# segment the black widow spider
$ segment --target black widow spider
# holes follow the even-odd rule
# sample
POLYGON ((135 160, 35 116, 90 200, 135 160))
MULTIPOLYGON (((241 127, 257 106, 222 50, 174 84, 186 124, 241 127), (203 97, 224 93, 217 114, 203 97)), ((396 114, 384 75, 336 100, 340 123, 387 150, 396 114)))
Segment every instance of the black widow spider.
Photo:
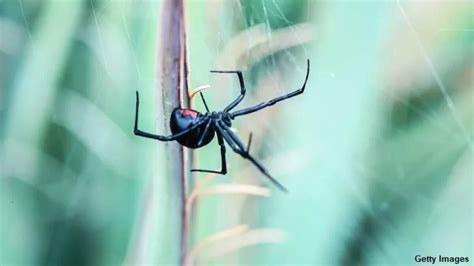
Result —
POLYGON ((276 103, 303 93, 309 76, 310 68, 310 62, 308 58, 307 63, 307 73, 303 84, 301 88, 285 95, 261 103, 254 106, 232 112, 229 112, 242 101, 246 92, 243 76, 241 71, 220 71, 214 70, 210 73, 228 73, 237 74, 239 80, 241 91, 239 96, 221 111, 217 112, 214 111, 210 112, 202 93, 201 95, 206 111, 205 115, 195 110, 187 108, 175 108, 172 113, 170 119, 170 127, 172 134, 168 136, 156 135, 145 132, 138 129, 139 95, 137 90, 136 95, 136 108, 134 130, 135 135, 162 141, 171 141, 176 140, 182 145, 192 149, 199 148, 208 144, 216 134, 220 148, 221 158, 221 171, 194 169, 190 171, 214 173, 224 175, 227 173, 226 160, 226 150, 224 141, 238 154, 249 160, 267 177, 281 190, 287 192, 286 188, 270 175, 267 171, 254 157, 249 154, 251 135, 247 149, 237 136, 231 129, 231 122, 235 117, 252 113, 272 105, 276 103))

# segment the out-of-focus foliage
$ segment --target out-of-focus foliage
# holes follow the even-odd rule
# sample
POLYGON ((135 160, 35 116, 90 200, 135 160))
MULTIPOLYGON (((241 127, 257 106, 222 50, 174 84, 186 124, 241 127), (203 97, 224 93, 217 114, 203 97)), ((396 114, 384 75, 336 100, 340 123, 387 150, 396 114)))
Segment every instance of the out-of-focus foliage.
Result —
MULTIPOLYGON (((298 89, 304 78, 306 57, 311 59, 312 68, 307 90, 304 94, 268 109, 236 120, 234 126, 243 140, 253 131, 252 151, 279 181, 287 186, 290 193, 284 194, 273 188, 270 198, 226 193, 204 197, 193 206, 191 247, 199 247, 192 260, 205 264, 237 263, 241 264, 276 263, 388 265, 414 263, 414 255, 472 256, 473 120, 473 5, 471 1, 266 1, 195 1, 186 2, 191 87, 211 84, 204 93, 211 109, 220 110, 238 94, 237 77, 209 73, 210 69, 243 69, 248 91, 243 107, 298 89)), ((132 135, 135 89, 142 95, 140 125, 151 132, 166 114, 155 113, 158 78, 157 48, 161 41, 158 34, 161 1, 57 1, 3 0, 0 6, 0 265, 106 265, 158 263, 176 264, 179 259, 169 252, 169 244, 181 240, 169 237, 167 214, 180 210, 167 204, 168 191, 162 189, 172 176, 164 176, 163 143, 137 138, 132 135)), ((229 175, 214 177, 208 186, 231 183, 264 185, 266 180, 253 166, 228 149, 229 175)), ((218 146, 214 143, 195 153, 199 168, 219 168, 218 146)), ((195 108, 205 110, 198 99, 195 108)), ((204 173, 193 176, 203 180, 204 173)))

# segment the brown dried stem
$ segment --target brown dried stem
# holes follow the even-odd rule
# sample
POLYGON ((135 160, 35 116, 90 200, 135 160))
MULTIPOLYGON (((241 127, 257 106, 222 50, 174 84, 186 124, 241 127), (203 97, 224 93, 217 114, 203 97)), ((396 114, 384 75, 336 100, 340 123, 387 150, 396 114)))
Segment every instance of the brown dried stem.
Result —
MULTIPOLYGON (((187 76, 189 72, 187 69, 186 35, 184 17, 184 5, 183 0, 165 0, 163 6, 161 20, 161 46, 159 52, 159 64, 161 68, 159 75, 162 85, 157 87, 159 97, 158 104, 162 106, 161 114, 168 114, 175 108, 189 105, 189 97, 187 93, 187 76)), ((178 249, 181 264, 182 264, 183 256, 187 248, 187 241, 189 233, 189 228, 187 228, 185 206, 188 175, 188 170, 190 159, 190 154, 184 151, 182 147, 175 143, 167 143, 166 158, 167 175, 169 184, 167 188, 170 192, 169 196, 171 199, 170 206, 176 206, 178 211, 168 217, 171 223, 180 224, 179 236, 180 242, 178 249)), ((168 128, 169 121, 165 115, 163 115, 164 128, 168 128)))

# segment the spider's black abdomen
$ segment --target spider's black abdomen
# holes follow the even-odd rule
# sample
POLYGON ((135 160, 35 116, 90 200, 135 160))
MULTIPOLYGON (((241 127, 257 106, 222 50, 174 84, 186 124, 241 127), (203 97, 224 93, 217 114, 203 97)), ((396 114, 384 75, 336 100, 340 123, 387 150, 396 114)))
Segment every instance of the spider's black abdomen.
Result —
MULTIPOLYGON (((171 113, 170 124, 171 133, 175 134, 179 133, 187 129, 204 119, 204 115, 197 111, 190 109, 185 109, 177 108, 171 113)), ((213 138, 215 134, 214 128, 211 126, 208 130, 203 139, 202 143, 199 146, 198 143, 204 133, 206 123, 203 124, 194 129, 180 137, 176 139, 180 144, 189 148, 198 148, 207 145, 213 138)))

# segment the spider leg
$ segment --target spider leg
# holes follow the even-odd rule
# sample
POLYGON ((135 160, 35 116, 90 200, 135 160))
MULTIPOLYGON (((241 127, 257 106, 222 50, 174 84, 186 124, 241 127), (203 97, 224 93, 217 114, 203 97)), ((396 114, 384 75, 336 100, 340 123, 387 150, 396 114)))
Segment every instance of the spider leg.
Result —
POLYGON ((241 71, 232 70, 226 71, 212 70, 211 73, 226 73, 237 74, 238 77, 241 90, 240 95, 224 109, 225 113, 229 111, 239 104, 243 99, 245 95, 246 91, 245 85, 242 73, 241 71))
POLYGON ((234 133, 226 126, 218 122, 217 124, 218 130, 222 135, 224 139, 231 147, 236 153, 240 155, 244 158, 250 160, 268 179, 281 190, 285 192, 289 192, 285 187, 269 174, 265 168, 252 156, 246 150, 244 145, 234 133))
POLYGON ((250 132, 249 137, 247 145, 246 152, 249 153, 251 145, 252 139, 252 132, 251 134, 250 132))
POLYGON ((200 92, 200 95, 204 105, 207 112, 210 112, 208 107, 206 101, 202 92, 200 92))
POLYGON ((212 120, 213 119, 208 119, 208 121, 200 138, 198 141, 197 145, 198 147, 201 146, 201 145, 203 141, 205 136, 207 136, 207 134, 209 130, 212 120))
POLYGON ((225 175, 227 172, 226 157, 225 152, 226 154, 226 150, 223 138, 220 132, 218 131, 216 132, 218 141, 220 147, 221 159, 221 170, 219 171, 208 170, 198 169, 192 169, 191 172, 203 172, 219 174, 225 175))
POLYGON ((242 115, 244 115, 258 111, 262 109, 273 105, 277 103, 278 102, 285 100, 303 93, 309 76, 310 70, 310 62, 308 58, 307 63, 307 71, 305 79, 303 84, 301 88, 292 92, 270 100, 264 102, 251 107, 250 107, 235 111, 235 112, 231 113, 231 116, 234 117, 242 115))
POLYGON ((165 136, 161 135, 157 135, 142 131, 138 129, 138 123, 139 103, 139 95, 137 90, 136 95, 136 111, 135 115, 134 132, 135 135, 140 136, 147 138, 156 139, 162 141, 172 141, 187 133, 196 128, 204 122, 206 122, 206 120, 204 120, 200 122, 195 124, 189 128, 179 133, 173 135, 165 136))

